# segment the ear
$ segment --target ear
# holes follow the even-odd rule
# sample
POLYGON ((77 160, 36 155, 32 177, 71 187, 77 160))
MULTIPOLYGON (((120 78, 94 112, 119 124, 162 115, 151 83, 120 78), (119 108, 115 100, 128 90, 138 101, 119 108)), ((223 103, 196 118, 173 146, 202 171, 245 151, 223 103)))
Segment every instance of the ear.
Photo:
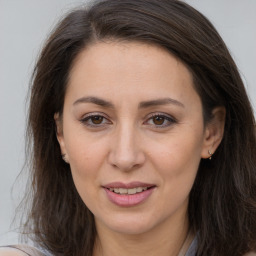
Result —
POLYGON ((226 111, 224 107, 216 107, 212 112, 212 119, 206 124, 204 138, 203 146, 201 154, 202 159, 203 158, 210 158, 214 153, 217 149, 221 142, 223 137, 225 124, 226 111))
POLYGON ((65 145, 64 135, 63 134, 63 122, 61 117, 59 113, 55 113, 54 116, 55 123, 56 127, 56 136, 59 143, 62 157, 65 162, 69 163, 68 156, 65 145))

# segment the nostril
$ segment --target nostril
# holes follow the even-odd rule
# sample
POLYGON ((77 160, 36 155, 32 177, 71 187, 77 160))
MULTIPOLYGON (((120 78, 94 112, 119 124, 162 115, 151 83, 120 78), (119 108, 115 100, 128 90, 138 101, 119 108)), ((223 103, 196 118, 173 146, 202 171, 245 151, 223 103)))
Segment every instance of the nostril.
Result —
POLYGON ((112 138, 108 158, 109 163, 115 168, 124 171, 128 171, 136 169, 140 167, 145 161, 145 157, 142 149, 139 142, 139 138, 137 137, 137 133, 135 132, 134 127, 131 127, 131 123, 127 124, 122 123, 122 127, 120 126, 115 133, 112 138))
POLYGON ((123 154, 119 152, 115 153, 112 153, 109 157, 109 163, 115 168, 125 171, 127 171, 139 168, 144 162, 144 157, 141 155, 140 157, 140 153, 129 153, 123 154))

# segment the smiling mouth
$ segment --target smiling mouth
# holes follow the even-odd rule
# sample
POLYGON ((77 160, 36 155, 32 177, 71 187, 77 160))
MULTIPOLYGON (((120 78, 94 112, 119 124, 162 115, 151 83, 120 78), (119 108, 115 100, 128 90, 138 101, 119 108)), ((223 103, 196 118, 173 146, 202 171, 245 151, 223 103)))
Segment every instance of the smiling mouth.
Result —
POLYGON ((155 184, 151 184, 147 183, 134 181, 134 182, 127 183, 119 182, 114 182, 104 185, 103 187, 106 192, 106 195, 109 200, 116 205, 120 207, 132 207, 142 203, 148 199, 154 191, 157 186, 155 184))
POLYGON ((130 195, 137 194, 150 189, 154 187, 153 186, 151 187, 143 187, 127 188, 107 188, 108 190, 117 194, 126 195, 130 195))

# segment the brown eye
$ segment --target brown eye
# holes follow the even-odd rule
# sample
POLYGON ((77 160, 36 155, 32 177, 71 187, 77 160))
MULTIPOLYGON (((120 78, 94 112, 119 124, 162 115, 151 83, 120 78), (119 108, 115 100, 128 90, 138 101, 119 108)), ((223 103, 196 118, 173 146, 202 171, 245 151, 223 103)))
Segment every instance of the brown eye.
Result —
POLYGON ((105 117, 99 116, 93 116, 92 115, 91 120, 92 123, 97 125, 102 123, 103 122, 103 118, 105 117))
POLYGON ((106 118, 102 115, 94 114, 96 115, 89 115, 84 118, 80 120, 81 123, 89 127, 96 128, 104 127, 105 125, 110 124, 112 123, 106 118))
POLYGON ((166 128, 171 126, 177 123, 176 119, 169 115, 160 113, 160 114, 155 113, 150 115, 152 116, 148 118, 145 123, 143 124, 150 125, 150 127, 159 129, 162 128, 166 128))
POLYGON ((165 118, 161 116, 157 116, 153 117, 153 123, 156 125, 163 125, 165 120, 165 118))

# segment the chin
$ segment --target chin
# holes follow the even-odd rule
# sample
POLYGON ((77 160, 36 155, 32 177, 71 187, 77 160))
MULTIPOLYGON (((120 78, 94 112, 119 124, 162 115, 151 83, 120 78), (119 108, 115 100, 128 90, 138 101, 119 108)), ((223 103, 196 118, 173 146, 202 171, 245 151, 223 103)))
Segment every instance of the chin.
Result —
POLYGON ((118 233, 126 235, 138 235, 146 233, 151 230, 151 229, 152 228, 147 225, 143 225, 131 224, 131 223, 129 224, 120 226, 116 226, 112 227, 112 230, 118 233))
POLYGON ((103 222, 105 227, 108 229, 121 234, 132 235, 139 235, 145 233, 146 233, 154 228, 157 224, 158 223, 154 223, 154 220, 145 216, 133 216, 135 217, 127 216, 118 216, 120 217, 113 218, 106 220, 101 220, 101 224, 103 222))

